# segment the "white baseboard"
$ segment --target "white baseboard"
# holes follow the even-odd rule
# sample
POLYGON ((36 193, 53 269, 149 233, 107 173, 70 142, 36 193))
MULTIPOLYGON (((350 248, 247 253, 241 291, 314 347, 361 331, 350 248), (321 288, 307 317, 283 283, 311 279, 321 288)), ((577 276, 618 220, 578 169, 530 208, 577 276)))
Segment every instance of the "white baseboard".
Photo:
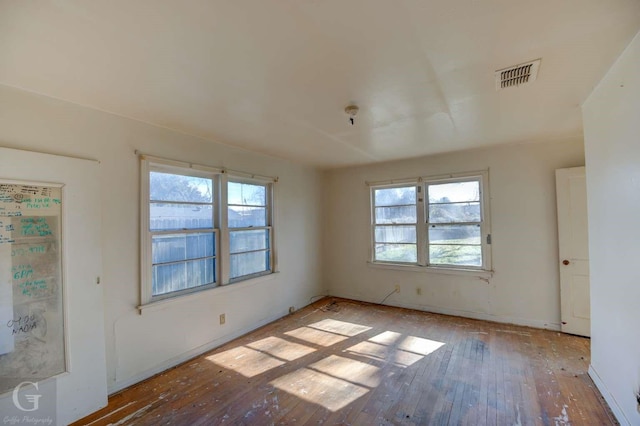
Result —
POLYGON ((614 415, 618 421, 621 425, 626 425, 631 426, 631 422, 626 416, 614 397, 608 389, 606 385, 592 365, 590 365, 588 371, 589 375, 592 379, 600 392, 611 409, 614 415))
MULTIPOLYGON (((561 331, 560 323, 522 318, 496 315, 485 313, 426 305, 402 302, 400 301, 388 300, 385 305, 400 307, 417 310, 441 314, 503 323, 512 324, 556 331, 561 331)), ((332 292, 330 296, 340 297, 354 300, 358 300, 370 303, 379 303, 379 300, 373 300, 368 298, 364 298, 349 294, 337 292, 332 292)))

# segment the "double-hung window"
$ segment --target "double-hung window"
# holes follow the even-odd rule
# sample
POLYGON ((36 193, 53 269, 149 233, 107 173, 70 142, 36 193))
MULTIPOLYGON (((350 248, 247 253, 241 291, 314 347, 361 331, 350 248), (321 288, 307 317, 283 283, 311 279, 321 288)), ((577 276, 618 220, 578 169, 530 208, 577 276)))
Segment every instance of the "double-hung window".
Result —
POLYGON ((433 178, 421 178, 399 185, 381 183, 371 186, 372 206, 372 262, 379 263, 410 264, 419 266, 458 269, 468 269, 491 270, 490 243, 489 210, 486 184, 488 180, 487 171, 468 174, 433 178))
POLYGON ((146 275, 148 279, 147 298, 153 300, 192 291, 199 288, 216 286, 217 280, 217 252, 218 230, 215 226, 214 177, 169 167, 151 165, 148 172, 148 226, 146 254, 150 257, 150 269, 146 275))
POLYGON ((273 272, 274 268, 272 195, 274 178, 243 178, 241 174, 208 167, 157 159, 143 156, 141 163, 141 227, 141 306, 159 300, 252 278, 273 272))
POLYGON ((373 188, 373 212, 372 217, 373 221, 374 261, 390 262, 417 263, 418 259, 417 220, 417 185, 404 186, 373 188))
POLYGON ((227 211, 229 234, 230 260, 229 277, 231 281, 244 277, 259 275, 270 272, 271 268, 271 248, 272 232, 269 203, 270 199, 269 185, 229 180, 228 185, 228 213, 227 211))
POLYGON ((482 230, 483 226, 481 202, 481 177, 450 179, 437 182, 429 182, 425 184, 426 192, 426 221, 428 229, 426 236, 428 244, 428 264, 438 266, 482 268, 483 260, 482 230))

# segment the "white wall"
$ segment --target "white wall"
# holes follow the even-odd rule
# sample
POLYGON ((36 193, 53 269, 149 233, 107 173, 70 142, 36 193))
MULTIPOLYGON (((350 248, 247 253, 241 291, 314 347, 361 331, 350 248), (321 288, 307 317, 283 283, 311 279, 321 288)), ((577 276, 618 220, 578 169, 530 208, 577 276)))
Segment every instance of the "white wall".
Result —
POLYGON ((640 254, 640 228, 637 223, 640 216, 640 32, 603 79, 583 106, 587 179, 590 253, 592 337, 591 374, 622 424, 640 425, 640 413, 635 394, 640 391, 640 272, 638 265, 640 254))
POLYGON ((331 294, 371 302, 379 302, 399 284, 402 291, 388 298, 385 303, 430 311, 554 329, 559 328, 560 317, 558 251, 554 169, 584 165, 582 139, 515 145, 426 157, 361 167, 332 170, 326 173, 324 190, 325 208, 325 279, 331 294), (489 168, 492 226, 492 250, 494 275, 486 281, 476 274, 468 275, 383 269, 367 264, 370 240, 370 195, 365 182, 462 172, 476 171, 489 168), (416 287, 421 287, 422 295, 416 295, 416 287))
POLYGON ((0 85, 0 146, 97 159, 101 162, 102 216, 93 218, 102 222, 103 282, 105 298, 105 328, 109 390, 114 391, 206 349, 217 346, 237 336, 286 314, 289 306, 301 307, 309 302, 310 297, 324 292, 320 279, 320 269, 321 175, 315 170, 283 161, 218 144, 109 114, 0 85), (277 204, 276 210, 279 268, 281 272, 256 282, 244 282, 198 294, 139 315, 136 307, 139 303, 139 161, 134 153, 136 149, 151 155, 281 177, 276 189, 277 204), (220 327, 218 315, 226 312, 226 324, 220 327))

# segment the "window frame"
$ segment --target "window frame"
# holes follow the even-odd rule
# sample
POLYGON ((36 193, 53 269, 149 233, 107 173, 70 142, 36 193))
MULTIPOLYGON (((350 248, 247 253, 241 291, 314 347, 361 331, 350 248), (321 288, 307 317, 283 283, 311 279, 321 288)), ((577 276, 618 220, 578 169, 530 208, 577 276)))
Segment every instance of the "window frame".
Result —
POLYGON ((243 172, 164 159, 140 154, 140 304, 138 308, 141 314, 143 308, 160 302, 164 302, 194 293, 224 287, 228 285, 250 280, 277 272, 277 263, 274 204, 276 178, 247 174, 243 172), (269 232, 269 269, 261 272, 230 279, 230 229, 228 225, 228 181, 261 185, 266 187, 267 221, 269 232), (207 233, 212 231, 214 235, 215 281, 207 284, 154 296, 152 282, 153 267, 152 258, 152 239, 154 235, 170 234, 207 233), (151 171, 212 179, 212 221, 213 228, 152 231, 150 227, 150 175, 151 171))
MULTIPOLYGON (((224 207, 220 207, 224 212, 225 216, 223 231, 225 243, 225 247, 228 247, 224 270, 226 272, 225 281, 229 284, 238 282, 271 274, 275 271, 274 266, 274 256, 273 207, 273 183, 260 179, 244 177, 236 174, 225 174, 225 179, 223 179, 224 192, 223 196, 225 200, 224 207), (238 231, 260 230, 261 229, 268 230, 269 238, 268 243, 268 248, 264 250, 269 252, 269 267, 267 270, 232 278, 230 277, 231 265, 231 257, 230 240, 231 232, 238 231), (256 185, 265 187, 265 204, 266 225, 254 227, 230 227, 228 220, 228 210, 230 205, 228 202, 228 186, 231 182, 236 183, 256 185)), ((249 253, 249 251, 239 253, 249 253)))
POLYGON ((141 305, 147 304, 217 287, 220 283, 220 237, 219 220, 216 214, 219 202, 219 197, 217 188, 220 172, 214 169, 210 171, 187 167, 174 163, 159 161, 142 160, 141 165, 141 271, 141 305), (173 234, 208 233, 214 233, 214 253, 215 263, 214 274, 215 280, 211 283, 181 290, 157 295, 153 295, 153 279, 152 243, 154 235, 173 234), (150 172, 157 172, 211 179, 213 195, 212 204, 212 228, 164 230, 150 230, 150 206, 152 202, 150 198, 150 172))
MULTIPOLYGON (((395 183, 372 186, 370 190, 371 208, 371 253, 370 257, 372 262, 380 264, 394 264, 419 265, 422 251, 419 237, 421 218, 419 206, 420 200, 419 184, 416 182, 407 182, 403 183, 395 183), (376 244, 378 244, 376 237, 376 228, 380 226, 410 226, 414 225, 416 229, 416 262, 405 262, 382 260, 376 260, 376 244), (408 187, 414 187, 416 198, 416 224, 403 223, 393 224, 380 224, 376 222, 376 208, 381 207, 397 207, 410 206, 414 204, 402 205, 380 206, 375 205, 375 191, 381 189, 407 188, 408 187)), ((411 243, 397 243, 400 244, 413 244, 411 243)))
POLYGON ((492 272, 491 245, 491 225, 489 185, 489 170, 424 177, 383 182, 367 183, 370 187, 371 237, 369 263, 383 267, 387 266, 401 269, 413 267, 422 270, 460 272, 468 271, 485 272, 492 272), (445 264, 436 264, 430 263, 429 256, 428 213, 429 203, 427 198, 429 185, 473 181, 479 182, 480 197, 479 201, 481 218, 480 224, 481 253, 482 259, 481 266, 445 264), (376 189, 397 188, 415 186, 417 193, 416 206, 417 228, 417 262, 383 261, 375 259, 375 229, 376 225, 375 218, 375 202, 374 195, 376 189))

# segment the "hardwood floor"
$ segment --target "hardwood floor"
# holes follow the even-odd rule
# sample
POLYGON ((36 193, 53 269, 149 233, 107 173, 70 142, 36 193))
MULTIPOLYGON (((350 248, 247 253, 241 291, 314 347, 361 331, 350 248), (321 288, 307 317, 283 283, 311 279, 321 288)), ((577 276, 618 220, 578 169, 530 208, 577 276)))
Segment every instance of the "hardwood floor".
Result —
POLYGON ((328 298, 110 397, 108 407, 78 422, 83 425, 116 425, 319 424, 495 425, 608 425, 617 424, 587 373, 589 362, 589 339, 544 330, 473 320, 332 298, 328 298))

